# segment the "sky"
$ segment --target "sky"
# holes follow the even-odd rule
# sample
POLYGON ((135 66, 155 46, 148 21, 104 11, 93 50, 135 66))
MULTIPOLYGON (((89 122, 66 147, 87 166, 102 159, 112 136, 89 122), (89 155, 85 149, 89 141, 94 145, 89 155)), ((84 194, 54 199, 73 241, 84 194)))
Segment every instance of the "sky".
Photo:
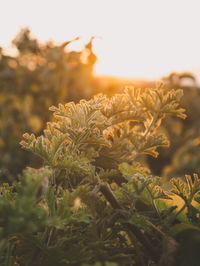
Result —
POLYGON ((98 57, 98 61, 95 70, 95 74, 119 76, 122 77, 156 79, 173 71, 194 71, 196 75, 200 77, 200 0, 16 0, 0 0, 1 13, 0 20, 0 46, 8 48, 12 40, 22 27, 29 27, 36 38, 43 42, 51 39, 58 43, 81 36, 81 40, 70 48, 78 49, 89 40, 90 36, 99 36, 94 42, 94 50, 98 57))

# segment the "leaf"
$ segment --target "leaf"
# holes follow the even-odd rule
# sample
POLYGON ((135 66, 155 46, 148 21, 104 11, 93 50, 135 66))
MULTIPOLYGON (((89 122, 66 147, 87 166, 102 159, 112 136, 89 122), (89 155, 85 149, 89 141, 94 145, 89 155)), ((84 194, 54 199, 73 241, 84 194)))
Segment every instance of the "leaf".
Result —
POLYGON ((137 173, 139 173, 145 176, 146 175, 150 173, 150 170, 147 168, 143 167, 138 163, 136 163, 132 165, 125 163, 121 163, 120 165, 119 163, 119 168, 120 172, 124 175, 130 175, 132 176, 136 174, 137 173))

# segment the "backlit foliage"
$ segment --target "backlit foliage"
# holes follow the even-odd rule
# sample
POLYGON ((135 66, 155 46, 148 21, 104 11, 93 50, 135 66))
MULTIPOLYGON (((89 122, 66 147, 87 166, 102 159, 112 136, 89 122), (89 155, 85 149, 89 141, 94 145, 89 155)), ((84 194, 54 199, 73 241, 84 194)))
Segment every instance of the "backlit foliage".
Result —
POLYGON ((13 173, 18 172, 18 165, 24 166, 24 158, 30 153, 36 154, 29 163, 33 165, 38 155, 43 163, 42 167, 38 169, 27 167, 15 182, 5 183, 0 179, 0 265, 24 266, 103 265, 111 266, 118 265, 145 265, 192 266, 199 265, 200 225, 200 180, 197 174, 183 176, 185 168, 199 171, 199 143, 198 121, 199 91, 186 92, 187 96, 182 98, 184 92, 177 88, 182 77, 171 76, 166 81, 170 90, 161 84, 154 88, 134 88, 130 86, 125 89, 124 93, 106 96, 101 94, 91 98, 93 81, 92 72, 96 57, 92 50, 92 39, 81 52, 70 51, 65 49, 70 42, 57 46, 51 43, 42 45, 25 30, 13 41, 19 51, 17 57, 5 56, 1 50, 0 69, 0 98, 2 118, 0 122, 0 132, 1 166, 12 169, 13 173), (153 174, 143 161, 144 156, 158 158, 158 149, 164 147, 166 154, 171 139, 173 150, 177 149, 177 154, 172 160, 172 164, 165 173, 181 173, 181 178, 171 178, 170 182, 163 184, 161 178, 153 174), (197 101, 188 111, 190 117, 184 125, 180 118, 185 119, 184 109, 179 106, 181 100, 184 107, 188 107, 195 97, 197 101), (26 152, 21 156, 15 151, 21 131, 25 131, 21 145, 26 152), (47 109, 52 105, 53 119, 49 122, 41 135, 45 122, 51 120, 47 109), (183 145, 186 138, 187 143, 183 145))
POLYGON ((50 108, 54 115, 54 121, 48 123, 43 135, 37 137, 33 134, 25 133, 21 144, 23 148, 34 153, 42 158, 45 165, 39 169, 27 168, 18 182, 10 186, 4 183, 1 187, 0 207, 1 249, 1 263, 7 265, 144 265, 184 265, 181 250, 185 248, 182 241, 184 237, 188 240, 187 230, 199 231, 199 213, 198 206, 200 189, 198 176, 186 176, 186 182, 179 179, 172 179, 171 188, 167 190, 162 187, 160 178, 152 175, 149 169, 140 164, 140 155, 145 154, 157 156, 157 147, 169 145, 166 136, 157 133, 163 118, 169 115, 175 115, 185 119, 184 109, 179 107, 179 102, 182 95, 182 90, 168 90, 161 85, 154 89, 149 88, 142 90, 128 87, 123 94, 118 94, 110 98, 103 95, 98 95, 88 101, 82 100, 78 103, 71 102, 50 108), (179 206, 176 196, 185 202, 185 206, 179 206), (181 229, 177 230, 177 225, 181 225, 181 229))
POLYGON ((60 104, 58 108, 53 106, 49 109, 54 112, 55 121, 47 124, 47 128, 44 131, 44 135, 37 138, 32 134, 24 134, 24 139, 21 143, 23 147, 34 152, 42 157, 46 163, 53 167, 61 167, 69 156, 83 156, 94 161, 95 166, 103 167, 104 169, 117 168, 120 162, 125 162, 129 163, 133 162, 135 158, 144 153, 157 157, 158 153, 155 149, 160 146, 168 146, 168 141, 165 136, 156 132, 163 118, 169 114, 174 114, 185 119, 184 109, 180 108, 178 102, 182 96, 182 90, 172 91, 166 90, 162 85, 155 89, 135 90, 137 89, 127 88, 124 94, 118 94, 109 99, 105 96, 99 95, 88 101, 82 100, 77 104, 71 102, 64 105, 60 104))
MULTIPOLYGON (((33 167, 37 167, 41 166, 41 160, 31 154, 20 149, 19 143, 22 133, 27 132, 37 134, 41 134, 46 122, 51 120, 51 115, 48 109, 51 105, 73 101, 77 103, 81 98, 90 99, 96 93, 103 92, 110 97, 115 93, 119 93, 125 85, 134 84, 143 88, 146 86, 153 86, 155 85, 147 81, 143 81, 138 85, 137 80, 130 81, 109 77, 95 77, 93 74, 94 65, 97 59, 92 49, 93 36, 81 51, 70 51, 68 46, 79 38, 56 45, 51 42, 42 44, 32 36, 29 30, 23 29, 14 40, 13 44, 17 51, 16 56, 6 55, 3 49, 0 49, 0 176, 6 181, 12 182, 16 174, 21 172, 24 167, 29 163, 33 167)), ((163 79, 168 88, 176 90, 182 88, 184 92, 181 102, 181 106, 187 110, 187 117, 184 121, 174 116, 168 116, 157 133, 163 133, 168 136, 171 144, 170 149, 158 148, 160 155, 158 159, 148 158, 148 164, 153 173, 167 177, 176 176, 184 177, 184 174, 200 173, 200 151, 198 141, 200 134, 199 128, 200 96, 200 92, 194 77, 189 73, 171 73, 169 76, 163 79), (190 86, 185 86, 185 82, 190 86)), ((157 104, 153 100, 152 96, 149 95, 148 103, 150 108, 157 108, 157 104)))

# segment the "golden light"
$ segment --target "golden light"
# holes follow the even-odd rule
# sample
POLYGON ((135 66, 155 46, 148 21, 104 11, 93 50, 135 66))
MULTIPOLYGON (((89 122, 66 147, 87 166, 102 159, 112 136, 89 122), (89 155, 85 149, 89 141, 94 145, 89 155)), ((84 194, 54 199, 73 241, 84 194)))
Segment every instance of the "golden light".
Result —
POLYGON ((77 209, 81 206, 81 199, 78 197, 76 197, 74 201, 74 208, 77 209))
POLYGON ((56 1, 22 0, 17 1, 7 0, 2 3, 2 14, 0 18, 0 29, 1 39, 0 45, 8 45, 11 40, 17 33, 20 27, 29 26, 36 37, 43 41, 50 39, 60 42, 68 40, 78 36, 82 36, 82 43, 94 35, 101 36, 103 40, 99 39, 94 41, 94 49, 99 59, 95 70, 96 74, 126 77, 145 78, 155 79, 172 71, 194 71, 200 76, 200 56, 199 49, 200 45, 199 30, 200 21, 199 10, 199 0, 193 0, 188 1, 184 0, 166 1, 154 0, 150 1, 146 0, 63 0, 56 1), (2 26, 6 24, 6 28, 2 26))

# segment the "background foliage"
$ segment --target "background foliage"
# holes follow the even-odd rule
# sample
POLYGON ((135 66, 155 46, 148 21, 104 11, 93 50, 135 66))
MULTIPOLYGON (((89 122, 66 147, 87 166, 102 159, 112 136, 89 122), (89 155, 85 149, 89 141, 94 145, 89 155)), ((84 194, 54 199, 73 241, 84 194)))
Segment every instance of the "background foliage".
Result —
POLYGON ((17 56, 9 56, 4 54, 2 49, 0 53, 0 162, 5 174, 9 177, 9 173, 5 171, 8 169, 11 174, 19 173, 30 160, 34 164, 35 159, 31 156, 21 151, 18 143, 24 131, 40 133, 44 127, 46 122, 51 118, 48 109, 51 105, 66 102, 72 100, 77 101, 83 98, 90 98, 93 92, 94 82, 92 74, 94 65, 96 58, 92 50, 92 37, 88 44, 86 44, 82 51, 78 52, 74 51, 68 51, 67 48, 71 41, 58 45, 51 43, 41 44, 31 36, 29 29, 23 29, 14 40, 13 43, 17 50, 17 56))

